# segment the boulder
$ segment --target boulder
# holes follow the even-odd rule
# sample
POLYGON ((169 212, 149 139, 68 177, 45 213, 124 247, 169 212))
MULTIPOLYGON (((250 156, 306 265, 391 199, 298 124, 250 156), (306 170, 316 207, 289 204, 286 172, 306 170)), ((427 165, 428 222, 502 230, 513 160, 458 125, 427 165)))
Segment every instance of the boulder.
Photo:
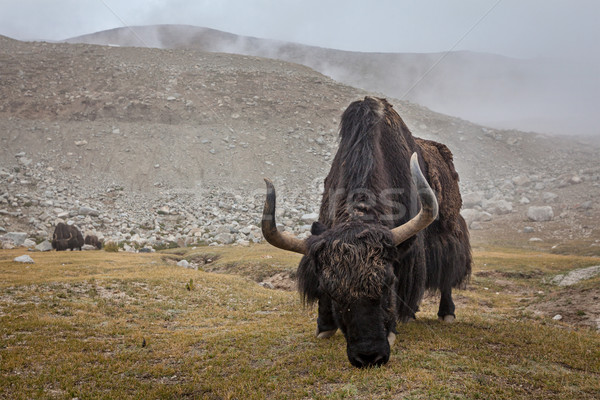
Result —
POLYGON ((533 221, 540 222, 551 221, 555 215, 551 206, 532 206, 528 208, 527 217, 533 221))
POLYGON ((39 244, 34 248, 38 251, 46 252, 44 251, 50 251, 52 250, 52 246, 50 242, 47 240, 45 240, 39 244))
POLYGON ((2 237, 2 241, 5 242, 11 242, 14 246, 18 247, 23 245, 25 240, 27 239, 28 234, 24 232, 11 232, 4 234, 2 237))
POLYGON ((34 260, 28 255, 23 255, 21 256, 17 257, 13 260, 16 262, 25 263, 34 263, 34 260))
POLYGON ((482 193, 478 192, 471 192, 462 196, 463 208, 468 209, 473 208, 477 206, 481 206, 483 201, 484 201, 484 197, 482 193))
POLYGON ((491 221, 491 214, 481 211, 473 209, 464 209, 460 212, 469 227, 475 222, 486 221, 491 221))
POLYGON ((570 286, 575 284, 583 280, 591 279, 596 276, 600 275, 600 266, 593 266, 591 267, 583 268, 571 271, 565 275, 556 275, 551 281, 551 283, 561 286, 570 286))
POLYGON ((489 200, 484 202, 482 206, 486 209, 486 211, 492 214, 498 215, 502 215, 512 213, 513 209, 512 203, 503 199, 498 200, 489 200))
POLYGON ((87 215, 94 216, 99 216, 100 212, 98 210, 88 207, 80 207, 78 213, 78 215, 82 215, 87 216, 87 215))

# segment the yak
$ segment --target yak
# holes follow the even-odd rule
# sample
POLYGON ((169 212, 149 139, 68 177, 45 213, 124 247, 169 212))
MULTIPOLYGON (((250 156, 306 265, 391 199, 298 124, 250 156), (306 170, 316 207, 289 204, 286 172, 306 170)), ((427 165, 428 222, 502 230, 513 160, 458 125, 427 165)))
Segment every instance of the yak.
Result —
POLYGON ((60 251, 64 251, 68 249, 73 250, 77 249, 80 250, 84 244, 84 240, 83 236, 77 227, 60 222, 56 226, 53 235, 52 246, 55 250, 60 251))
POLYGON ((452 299, 452 288, 464 287, 471 274, 471 251, 467 225, 459 212, 462 204, 452 153, 445 145, 413 137, 403 120, 386 99, 366 97, 350 104, 342 115, 339 131, 339 147, 325 182, 318 221, 313 223, 310 237, 301 240, 289 232, 278 231, 275 219, 276 193, 272 182, 266 178, 267 192, 261 225, 264 237, 271 245, 303 255, 297 270, 298 288, 305 305, 318 303, 317 338, 329 338, 339 329, 346 339, 346 353, 351 364, 359 368, 383 365, 389 361, 391 347, 396 337, 398 323, 413 320, 426 290, 439 291, 441 298, 437 315, 440 320, 450 322, 455 319, 455 306, 452 299))
POLYGON ((84 240, 84 244, 93 246, 97 248, 98 249, 102 249, 102 245, 103 245, 102 241, 100 241, 96 235, 88 235, 90 234, 86 235, 84 240))

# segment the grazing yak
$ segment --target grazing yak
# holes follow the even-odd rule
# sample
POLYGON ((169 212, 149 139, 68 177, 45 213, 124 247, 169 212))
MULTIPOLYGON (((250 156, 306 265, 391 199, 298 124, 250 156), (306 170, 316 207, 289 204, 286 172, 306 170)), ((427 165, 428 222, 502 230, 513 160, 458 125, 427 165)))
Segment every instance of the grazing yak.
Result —
POLYGON ((86 235, 84 240, 84 244, 86 245, 90 245, 95 247, 98 249, 102 249, 102 241, 99 240, 97 236, 93 235, 86 235))
POLYGON ((53 248, 58 251, 63 251, 69 249, 73 250, 77 249, 80 250, 84 244, 84 239, 81 233, 77 227, 60 222, 56 225, 53 236, 52 245, 53 248))
POLYGON ((356 367, 384 365, 389 359, 390 347, 395 339, 397 322, 405 322, 414 318, 425 290, 440 290, 438 318, 449 323, 456 317, 451 288, 464 286, 471 273, 471 253, 467 225, 459 213, 462 203, 451 152, 445 145, 414 137, 398 114, 385 99, 367 97, 348 106, 341 118, 339 148, 325 182, 319 220, 312 225, 310 238, 302 240, 289 233, 277 231, 275 216, 275 192, 272 182, 266 179, 267 193, 263 214, 262 229, 265 239, 276 247, 303 254, 297 272, 299 289, 305 304, 318 302, 317 338, 331 337, 339 328, 346 338, 348 360, 356 367))

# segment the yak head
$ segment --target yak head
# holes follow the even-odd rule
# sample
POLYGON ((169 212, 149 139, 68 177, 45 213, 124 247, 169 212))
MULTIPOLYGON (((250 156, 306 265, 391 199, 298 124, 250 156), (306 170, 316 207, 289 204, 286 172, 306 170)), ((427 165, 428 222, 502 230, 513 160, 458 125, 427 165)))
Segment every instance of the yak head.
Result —
POLYGON ((57 234, 56 233, 53 235, 52 246, 56 251, 64 251, 68 249, 69 247, 69 242, 72 238, 72 234, 67 238, 58 238, 57 234))
POLYGON ((390 230, 377 224, 366 224, 355 220, 317 234, 323 228, 316 223, 313 226, 313 234, 307 241, 307 252, 300 262, 298 269, 298 285, 305 303, 312 303, 325 296, 331 302, 334 321, 346 338, 348 359, 354 366, 361 367, 385 364, 389 358, 391 345, 395 337, 397 317, 396 302, 396 288, 397 284, 393 263, 397 250, 390 230))
POLYGON ((298 286, 306 304, 321 300, 330 302, 335 323, 342 330, 347 342, 347 353, 350 363, 357 367, 367 367, 385 364, 389 359, 391 345, 395 337, 397 317, 397 282, 393 260, 398 258, 398 246, 425 228, 437 217, 438 207, 436 198, 420 170, 415 153, 411 159, 411 172, 419 194, 421 210, 415 217, 400 226, 390 229, 382 224, 357 220, 351 220, 328 228, 318 223, 313 224, 312 235, 304 241, 289 233, 278 231, 275 222, 275 191, 272 182, 267 179, 267 196, 263 212, 262 229, 265 239, 274 246, 303 254, 298 270, 298 286))

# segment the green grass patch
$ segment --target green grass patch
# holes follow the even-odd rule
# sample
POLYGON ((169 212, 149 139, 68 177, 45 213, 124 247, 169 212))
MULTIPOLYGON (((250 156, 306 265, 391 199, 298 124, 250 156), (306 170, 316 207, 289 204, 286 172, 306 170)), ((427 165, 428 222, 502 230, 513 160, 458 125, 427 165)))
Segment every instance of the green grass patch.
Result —
MULTIPOLYGON (((62 252, 30 253, 36 264, 21 264, 11 261, 24 250, 0 250, 0 398, 99 399, 111 398, 304 399, 594 399, 600 397, 600 336, 596 330, 535 314, 529 309, 555 295, 568 295, 570 290, 549 285, 544 278, 576 268, 597 264, 597 259, 499 249, 474 251, 474 275, 466 290, 456 291, 457 323, 445 324, 436 321, 437 295, 425 298, 416 322, 400 326, 389 364, 377 369, 357 370, 347 362, 344 339, 339 333, 329 340, 315 339, 316 309, 302 307, 297 293, 264 289, 254 281, 277 272, 293 273, 300 257, 263 244, 249 247, 223 247, 170 250, 154 254, 95 252, 62 252), (166 255, 192 261, 207 260, 204 272, 175 266, 166 255)), ((595 280, 578 285, 581 291, 594 290, 595 280)), ((573 315, 590 312, 574 306, 573 315)))

